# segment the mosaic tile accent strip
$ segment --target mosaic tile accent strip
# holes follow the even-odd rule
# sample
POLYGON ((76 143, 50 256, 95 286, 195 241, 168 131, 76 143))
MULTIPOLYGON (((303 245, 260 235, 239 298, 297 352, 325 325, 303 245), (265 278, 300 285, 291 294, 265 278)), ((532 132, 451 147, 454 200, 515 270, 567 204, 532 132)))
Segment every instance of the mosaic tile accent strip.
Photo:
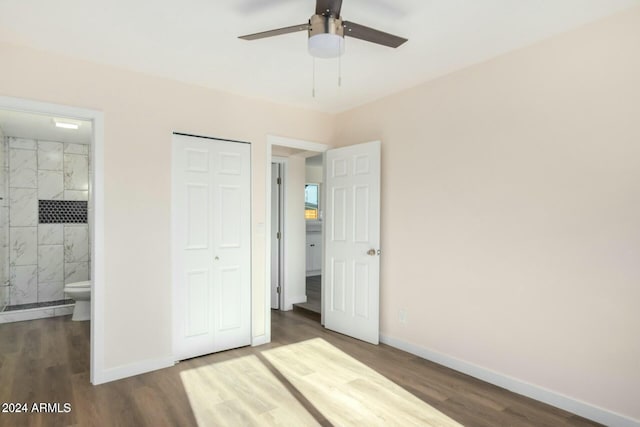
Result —
POLYGON ((87 222, 87 211, 88 205, 87 201, 52 200, 39 200, 39 224, 46 224, 63 223, 86 224, 87 222))

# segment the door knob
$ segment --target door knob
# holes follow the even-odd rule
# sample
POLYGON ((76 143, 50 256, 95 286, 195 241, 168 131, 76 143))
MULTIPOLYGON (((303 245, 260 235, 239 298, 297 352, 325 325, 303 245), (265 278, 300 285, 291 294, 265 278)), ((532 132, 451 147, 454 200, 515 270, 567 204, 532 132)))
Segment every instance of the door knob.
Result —
POLYGON ((376 254, 376 250, 374 249, 370 249, 367 253, 367 255, 371 256, 375 256, 376 254))

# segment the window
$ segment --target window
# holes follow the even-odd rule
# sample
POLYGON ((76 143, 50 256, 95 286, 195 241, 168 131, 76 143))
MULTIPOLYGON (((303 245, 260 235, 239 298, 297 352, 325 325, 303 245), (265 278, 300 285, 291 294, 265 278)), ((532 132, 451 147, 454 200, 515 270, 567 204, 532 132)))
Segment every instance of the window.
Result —
POLYGON ((315 220, 319 219, 319 184, 305 184, 305 220, 315 220))

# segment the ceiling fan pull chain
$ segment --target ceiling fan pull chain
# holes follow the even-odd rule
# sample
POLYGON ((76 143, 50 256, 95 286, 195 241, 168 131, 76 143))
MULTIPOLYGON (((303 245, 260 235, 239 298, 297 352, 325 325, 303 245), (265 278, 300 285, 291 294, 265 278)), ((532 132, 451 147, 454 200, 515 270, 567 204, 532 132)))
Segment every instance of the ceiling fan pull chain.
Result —
POLYGON ((342 87, 341 86, 341 56, 342 55, 338 56, 338 88, 342 87))
POLYGON ((312 97, 315 98, 315 57, 313 57, 313 62, 312 81, 312 97))

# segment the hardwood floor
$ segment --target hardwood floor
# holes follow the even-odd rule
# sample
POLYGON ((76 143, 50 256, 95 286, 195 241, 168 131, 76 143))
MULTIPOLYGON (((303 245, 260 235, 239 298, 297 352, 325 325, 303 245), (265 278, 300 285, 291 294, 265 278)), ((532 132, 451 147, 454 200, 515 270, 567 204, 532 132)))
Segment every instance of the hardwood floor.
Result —
POLYGON ((0 403, 71 403, 71 413, 0 413, 0 426, 160 426, 313 425, 402 425, 529 426, 598 426, 593 422, 507 391, 384 345, 374 346, 325 330, 314 321, 296 313, 273 311, 272 316, 272 343, 258 347, 247 347, 184 361, 171 368, 97 386, 89 385, 89 322, 71 322, 70 316, 0 325, 0 403))

